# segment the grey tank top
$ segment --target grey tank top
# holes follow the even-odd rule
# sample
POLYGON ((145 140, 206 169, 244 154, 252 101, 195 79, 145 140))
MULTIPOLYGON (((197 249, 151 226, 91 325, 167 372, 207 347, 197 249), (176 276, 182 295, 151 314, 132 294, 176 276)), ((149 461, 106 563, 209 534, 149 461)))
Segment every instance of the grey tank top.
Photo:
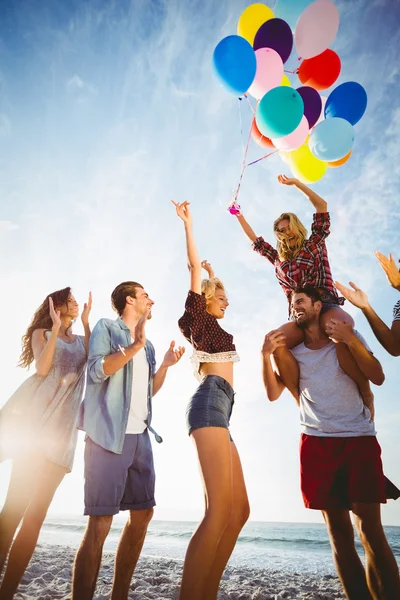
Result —
MULTIPOLYGON (((365 406, 357 386, 353 380, 343 371, 339 364, 334 342, 330 342, 321 349, 313 350, 309 349, 302 343, 291 350, 299 365, 300 375, 300 417, 303 434, 326 437, 352 437, 376 435, 374 423, 371 419, 370 411, 365 406)), ((355 332, 363 344, 369 349, 368 345, 359 333, 355 332)))
MULTIPOLYGON (((76 425, 79 407, 83 396, 87 358, 83 336, 75 336, 74 342, 68 343, 57 337, 55 352, 51 368, 47 376, 32 375, 20 386, 0 411, 0 458, 14 458, 29 451, 36 450, 58 465, 63 466, 69 471, 72 469, 77 440, 77 430, 76 425)), ((51 332, 45 332, 47 339, 51 332)))

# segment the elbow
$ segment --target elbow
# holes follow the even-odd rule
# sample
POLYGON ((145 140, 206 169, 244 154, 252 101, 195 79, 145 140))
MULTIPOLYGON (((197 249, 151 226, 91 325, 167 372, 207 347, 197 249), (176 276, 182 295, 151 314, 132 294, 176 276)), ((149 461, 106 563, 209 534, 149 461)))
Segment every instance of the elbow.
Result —
POLYGON ((40 368, 36 368, 36 374, 41 377, 46 377, 48 375, 49 371, 49 370, 44 369, 39 367, 40 368))
POLYGON ((385 380, 385 376, 382 370, 379 372, 375 374, 373 379, 371 376, 371 382, 377 386, 381 386, 384 382, 385 380))
POLYGON ((324 213, 328 212, 328 206, 327 202, 323 201, 325 202, 322 202, 320 208, 320 212, 324 213))

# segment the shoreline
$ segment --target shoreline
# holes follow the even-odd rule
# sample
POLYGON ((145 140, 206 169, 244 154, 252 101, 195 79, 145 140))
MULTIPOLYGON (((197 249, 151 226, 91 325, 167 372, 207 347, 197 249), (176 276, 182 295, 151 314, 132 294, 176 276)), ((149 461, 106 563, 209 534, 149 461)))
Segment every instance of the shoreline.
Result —
MULTIPOLYGON (((228 565, 222 579, 218 600, 331 600, 336 599, 345 600, 338 578, 329 574, 321 577, 292 571, 281 571, 269 566, 263 569, 233 566, 228 565)), ((76 550, 65 546, 39 543, 15 596, 16 600, 70 600, 72 566, 76 550)), ((129 600, 177 600, 178 597, 183 561, 178 559, 170 559, 165 556, 167 550, 162 558, 143 554, 140 558, 132 579, 129 596, 129 600)), ((115 552, 104 552, 94 600, 109 600, 113 575, 115 552)))

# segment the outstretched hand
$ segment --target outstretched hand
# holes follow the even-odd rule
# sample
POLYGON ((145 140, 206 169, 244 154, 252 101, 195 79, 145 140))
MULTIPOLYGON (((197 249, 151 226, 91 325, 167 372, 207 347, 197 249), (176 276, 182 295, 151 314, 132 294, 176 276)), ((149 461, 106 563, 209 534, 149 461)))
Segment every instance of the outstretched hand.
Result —
POLYGON ((88 302, 84 303, 84 307, 81 315, 81 319, 84 326, 85 326, 89 324, 89 317, 92 306, 92 294, 93 293, 89 292, 88 302))
POLYGON ((283 174, 282 174, 278 176, 278 182, 284 185, 293 186, 291 185, 296 185, 298 182, 299 181, 295 178, 290 178, 283 174))
POLYGON ((367 294, 357 287, 353 282, 348 282, 353 289, 348 288, 339 282, 335 281, 334 285, 343 296, 347 300, 352 304, 362 310, 368 307, 369 303, 367 294))
POLYGON ((49 298, 49 313, 53 323, 53 327, 51 328, 58 330, 61 326, 61 321, 60 314, 61 316, 60 310, 55 310, 53 300, 51 296, 49 298))
POLYGON ((380 252, 375 251, 375 255, 384 271, 391 286, 399 291, 400 291, 400 272, 398 266, 390 253, 388 258, 380 252))
POLYGON ((191 224, 192 220, 192 216, 190 211, 189 208, 189 204, 191 204, 187 201, 182 202, 184 203, 178 203, 172 200, 171 201, 175 207, 176 211, 176 213, 181 220, 186 224, 191 224))
POLYGON ((208 273, 209 277, 210 278, 214 278, 215 276, 213 269, 211 265, 207 260, 203 260, 201 263, 202 268, 208 273))
POLYGON ((168 368, 177 364, 182 357, 185 351, 185 347, 177 347, 175 350, 175 341, 172 341, 169 348, 166 353, 162 362, 162 366, 168 368))

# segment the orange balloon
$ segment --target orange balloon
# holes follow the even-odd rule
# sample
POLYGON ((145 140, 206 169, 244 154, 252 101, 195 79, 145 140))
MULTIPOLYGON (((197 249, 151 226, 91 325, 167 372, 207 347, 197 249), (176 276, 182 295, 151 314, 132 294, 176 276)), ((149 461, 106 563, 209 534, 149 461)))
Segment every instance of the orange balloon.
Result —
POLYGON ((275 148, 275 147, 271 140, 267 137, 262 134, 257 127, 255 119, 254 118, 251 130, 251 134, 254 141, 260 146, 264 148, 275 148))
POLYGON ((340 166, 346 163, 349 159, 352 153, 352 150, 350 150, 350 152, 341 159, 338 160, 333 162, 327 162, 327 165, 330 167, 335 168, 340 166))

